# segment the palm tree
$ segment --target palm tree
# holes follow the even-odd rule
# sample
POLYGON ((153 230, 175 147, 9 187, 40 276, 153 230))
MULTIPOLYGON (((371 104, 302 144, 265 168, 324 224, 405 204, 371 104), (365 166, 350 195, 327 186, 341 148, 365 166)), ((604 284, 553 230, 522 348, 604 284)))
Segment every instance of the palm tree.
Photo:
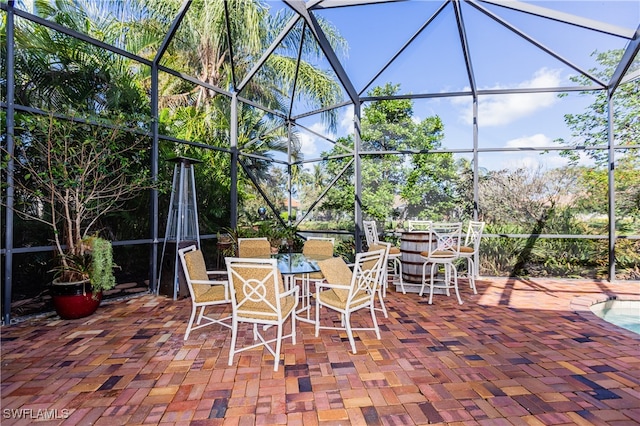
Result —
MULTIPOLYGON (((149 111, 148 101, 136 75, 137 69, 132 67, 129 60, 106 50, 26 20, 16 20, 16 103, 53 111, 62 111, 72 114, 119 114, 130 117, 149 111)), ((90 14, 88 4, 81 2, 36 0, 33 5, 33 12, 44 18, 61 24, 73 30, 104 39, 111 21, 96 20, 90 14)), ((106 43, 115 41, 107 38, 106 43)))
MULTIPOLYGON (((239 85, 292 15, 279 12, 271 14, 266 4, 255 0, 197 0, 192 3, 162 60, 162 64, 194 76, 201 81, 224 90, 237 91, 243 96, 271 110, 281 111, 286 117, 290 104, 287 99, 293 96, 318 108, 336 104, 342 95, 339 84, 330 75, 306 62, 297 60, 298 50, 302 44, 302 56, 313 59, 320 57, 320 48, 299 23, 284 39, 276 54, 272 55, 244 87, 239 85)), ((162 121, 168 126, 179 121, 181 130, 173 135, 225 148, 230 146, 229 133, 230 104, 225 98, 207 87, 181 82, 173 76, 165 75, 161 81, 161 105, 164 109, 162 121)), ((282 117, 273 115, 253 106, 240 104, 238 131, 238 144, 242 153, 259 154, 268 160, 274 152, 291 153, 294 161, 302 158, 296 134, 290 135, 282 117)), ((133 29, 128 32, 143 35, 129 40, 129 49, 135 52, 134 43, 139 44, 139 54, 152 49, 148 30, 162 26, 152 20, 166 21, 168 4, 177 9, 178 0, 164 1, 138 0, 136 9, 147 9, 146 17, 126 24, 133 29)), ((247 159, 256 179, 264 184, 269 174, 270 161, 254 158, 247 159)), ((344 40, 338 36, 334 29, 325 23, 329 37, 338 50, 344 47, 344 40)), ((335 110, 323 114, 324 121, 335 128, 336 116, 335 110)), ((156 34, 158 46, 164 34, 156 34)))
MULTIPOLYGON (((195 0, 190 8, 160 63, 194 76, 199 80, 224 90, 239 91, 241 95, 257 102, 267 108, 288 113, 288 99, 293 92, 293 85, 296 68, 298 72, 295 96, 303 99, 316 107, 323 107, 337 103, 342 95, 339 84, 328 74, 303 61, 297 66, 297 50, 302 43, 302 56, 316 58, 320 56, 320 49, 309 35, 303 36, 304 26, 298 25, 287 36, 278 50, 249 81, 245 87, 239 88, 240 80, 246 76, 277 34, 281 31, 291 14, 279 13, 271 14, 266 4, 256 0, 195 0)), ((226 109, 220 110, 212 100, 220 95, 203 86, 178 83, 175 77, 166 76, 162 82, 161 95, 161 106, 173 108, 192 107, 206 112, 211 118, 200 123, 213 127, 218 120, 225 120, 226 109)), ((151 48, 149 30, 167 25, 149 23, 154 19, 167 20, 167 4, 177 5, 179 0, 138 0, 139 8, 147 8, 147 18, 127 23, 131 28, 130 34, 143 34, 129 39, 131 51, 135 49, 131 44, 138 43, 139 55, 151 48)), ((329 37, 338 49, 345 48, 344 40, 338 36, 333 28, 325 24, 329 37)), ((328 112, 323 116, 328 124, 335 126, 336 112, 328 112)), ((275 120, 276 124, 282 124, 282 119, 272 117, 265 112, 261 112, 263 121, 275 120)), ((275 145, 267 148, 282 151, 287 145, 275 145)), ((165 34, 157 33, 156 48, 165 34)), ((240 124, 241 130, 254 130, 240 124)), ((280 135, 286 137, 284 127, 280 135)))
MULTIPOLYGON (((17 94, 19 103, 49 109, 65 107, 74 111, 101 113, 112 111, 135 117, 134 113, 148 112, 149 69, 113 53, 36 24, 28 23, 18 30, 18 62, 17 94)), ((162 60, 162 64, 194 76, 202 81, 225 90, 237 90, 240 80, 246 76, 291 15, 280 13, 271 14, 265 3, 254 0, 194 0, 162 60)), ((39 15, 144 57, 153 58, 181 4, 181 0, 138 0, 126 2, 94 2, 90 0, 36 0, 34 7, 39 15)), ((290 104, 286 99, 292 95, 318 107, 334 104, 341 98, 340 86, 331 76, 303 61, 298 64, 297 51, 301 43, 304 57, 313 59, 320 56, 319 48, 300 22, 285 38, 277 54, 272 56, 241 90, 240 95, 286 115, 290 104), (296 67, 298 71, 295 91, 293 86, 296 67)), ((169 135, 225 148, 229 147, 230 101, 209 89, 161 72, 161 124, 169 135)), ((241 104, 239 115, 239 144, 245 153, 261 154, 268 159, 271 153, 291 151, 294 160, 301 159, 297 137, 290 138, 283 120, 255 107, 241 104)), ((269 161, 252 160, 259 181, 268 174, 269 161)), ((224 169, 230 158, 212 152, 217 170, 224 169)), ((330 38, 339 50, 345 42, 326 24, 330 38)), ((335 124, 335 112, 325 113, 326 122, 335 124)))

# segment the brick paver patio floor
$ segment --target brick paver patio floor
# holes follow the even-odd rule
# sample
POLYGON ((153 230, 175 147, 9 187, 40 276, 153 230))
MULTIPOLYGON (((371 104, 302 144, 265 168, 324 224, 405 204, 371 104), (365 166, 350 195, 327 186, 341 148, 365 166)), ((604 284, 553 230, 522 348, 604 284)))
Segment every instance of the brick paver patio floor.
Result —
MULTIPOLYGON (((357 354, 352 354, 345 333, 323 330, 316 339, 312 325, 298 322, 298 343, 284 342, 279 371, 273 372, 273 358, 263 348, 242 353, 228 366, 230 330, 217 325, 194 331, 187 341, 182 340, 190 311, 190 300, 174 300, 148 295, 102 305, 92 317, 67 321, 52 317, 30 320, 2 328, 1 425, 25 424, 104 425, 170 424, 213 425, 405 425, 433 423, 467 425, 640 425, 640 336, 599 319, 587 309, 594 302, 616 296, 622 299, 640 299, 640 282, 614 283, 592 281, 493 279, 478 281, 478 294, 474 296, 465 283, 460 286, 464 304, 458 306, 454 296, 436 295, 432 306, 416 294, 387 293, 388 318, 379 315, 382 340, 377 340, 372 332, 356 334, 357 354)), ((322 322, 338 321, 337 317, 325 312, 322 322)), ((366 315, 355 315, 355 323, 368 323, 366 315)))

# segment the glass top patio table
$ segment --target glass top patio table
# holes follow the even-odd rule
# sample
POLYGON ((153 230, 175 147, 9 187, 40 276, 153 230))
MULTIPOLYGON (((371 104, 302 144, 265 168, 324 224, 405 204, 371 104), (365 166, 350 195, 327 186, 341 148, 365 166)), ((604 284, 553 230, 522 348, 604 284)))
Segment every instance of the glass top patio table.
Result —
POLYGON ((319 261, 331 258, 332 256, 305 255, 302 253, 291 253, 290 252, 273 254, 270 257, 278 260, 278 268, 285 280, 285 287, 288 289, 296 284, 296 277, 299 277, 300 291, 301 289, 300 300, 301 302, 300 307, 296 312, 297 320, 311 323, 315 323, 311 317, 310 312, 311 304, 309 282, 309 273, 320 272, 319 261))
POLYGON ((318 264, 319 261, 330 258, 332 256, 309 256, 302 253, 277 253, 270 256, 278 260, 278 268, 283 275, 287 275, 306 274, 320 271, 318 264))

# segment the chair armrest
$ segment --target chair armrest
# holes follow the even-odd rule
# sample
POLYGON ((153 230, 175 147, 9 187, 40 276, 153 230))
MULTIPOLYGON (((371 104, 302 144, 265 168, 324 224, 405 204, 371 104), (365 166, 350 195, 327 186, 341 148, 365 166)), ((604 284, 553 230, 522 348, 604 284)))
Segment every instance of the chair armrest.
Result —
POLYGON ((339 289, 350 290, 351 286, 350 285, 336 284, 332 284, 325 282, 321 283, 316 284, 318 291, 320 287, 324 287, 332 289, 339 289))
POLYGON ((283 298, 292 295, 297 299, 298 298, 299 288, 298 286, 293 286, 293 288, 285 292, 280 294, 280 298, 283 298))
POLYGON ((218 285, 228 285, 228 281, 218 280, 191 280, 191 283, 194 284, 199 284, 218 285))
POLYGON ((224 286, 224 289, 225 299, 229 300, 230 296, 229 291, 230 291, 229 287, 229 283, 228 280, 220 281, 222 280, 191 280, 191 284, 197 284, 214 286, 216 285, 220 285, 224 286))

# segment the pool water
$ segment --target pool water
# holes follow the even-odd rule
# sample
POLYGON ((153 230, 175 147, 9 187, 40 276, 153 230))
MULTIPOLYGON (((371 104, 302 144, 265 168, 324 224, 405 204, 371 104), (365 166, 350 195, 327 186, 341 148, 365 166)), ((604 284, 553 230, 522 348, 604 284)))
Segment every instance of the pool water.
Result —
POLYGON ((640 300, 607 300, 607 301, 594 304, 590 307, 591 311, 599 317, 613 324, 634 332, 640 334, 640 300))

